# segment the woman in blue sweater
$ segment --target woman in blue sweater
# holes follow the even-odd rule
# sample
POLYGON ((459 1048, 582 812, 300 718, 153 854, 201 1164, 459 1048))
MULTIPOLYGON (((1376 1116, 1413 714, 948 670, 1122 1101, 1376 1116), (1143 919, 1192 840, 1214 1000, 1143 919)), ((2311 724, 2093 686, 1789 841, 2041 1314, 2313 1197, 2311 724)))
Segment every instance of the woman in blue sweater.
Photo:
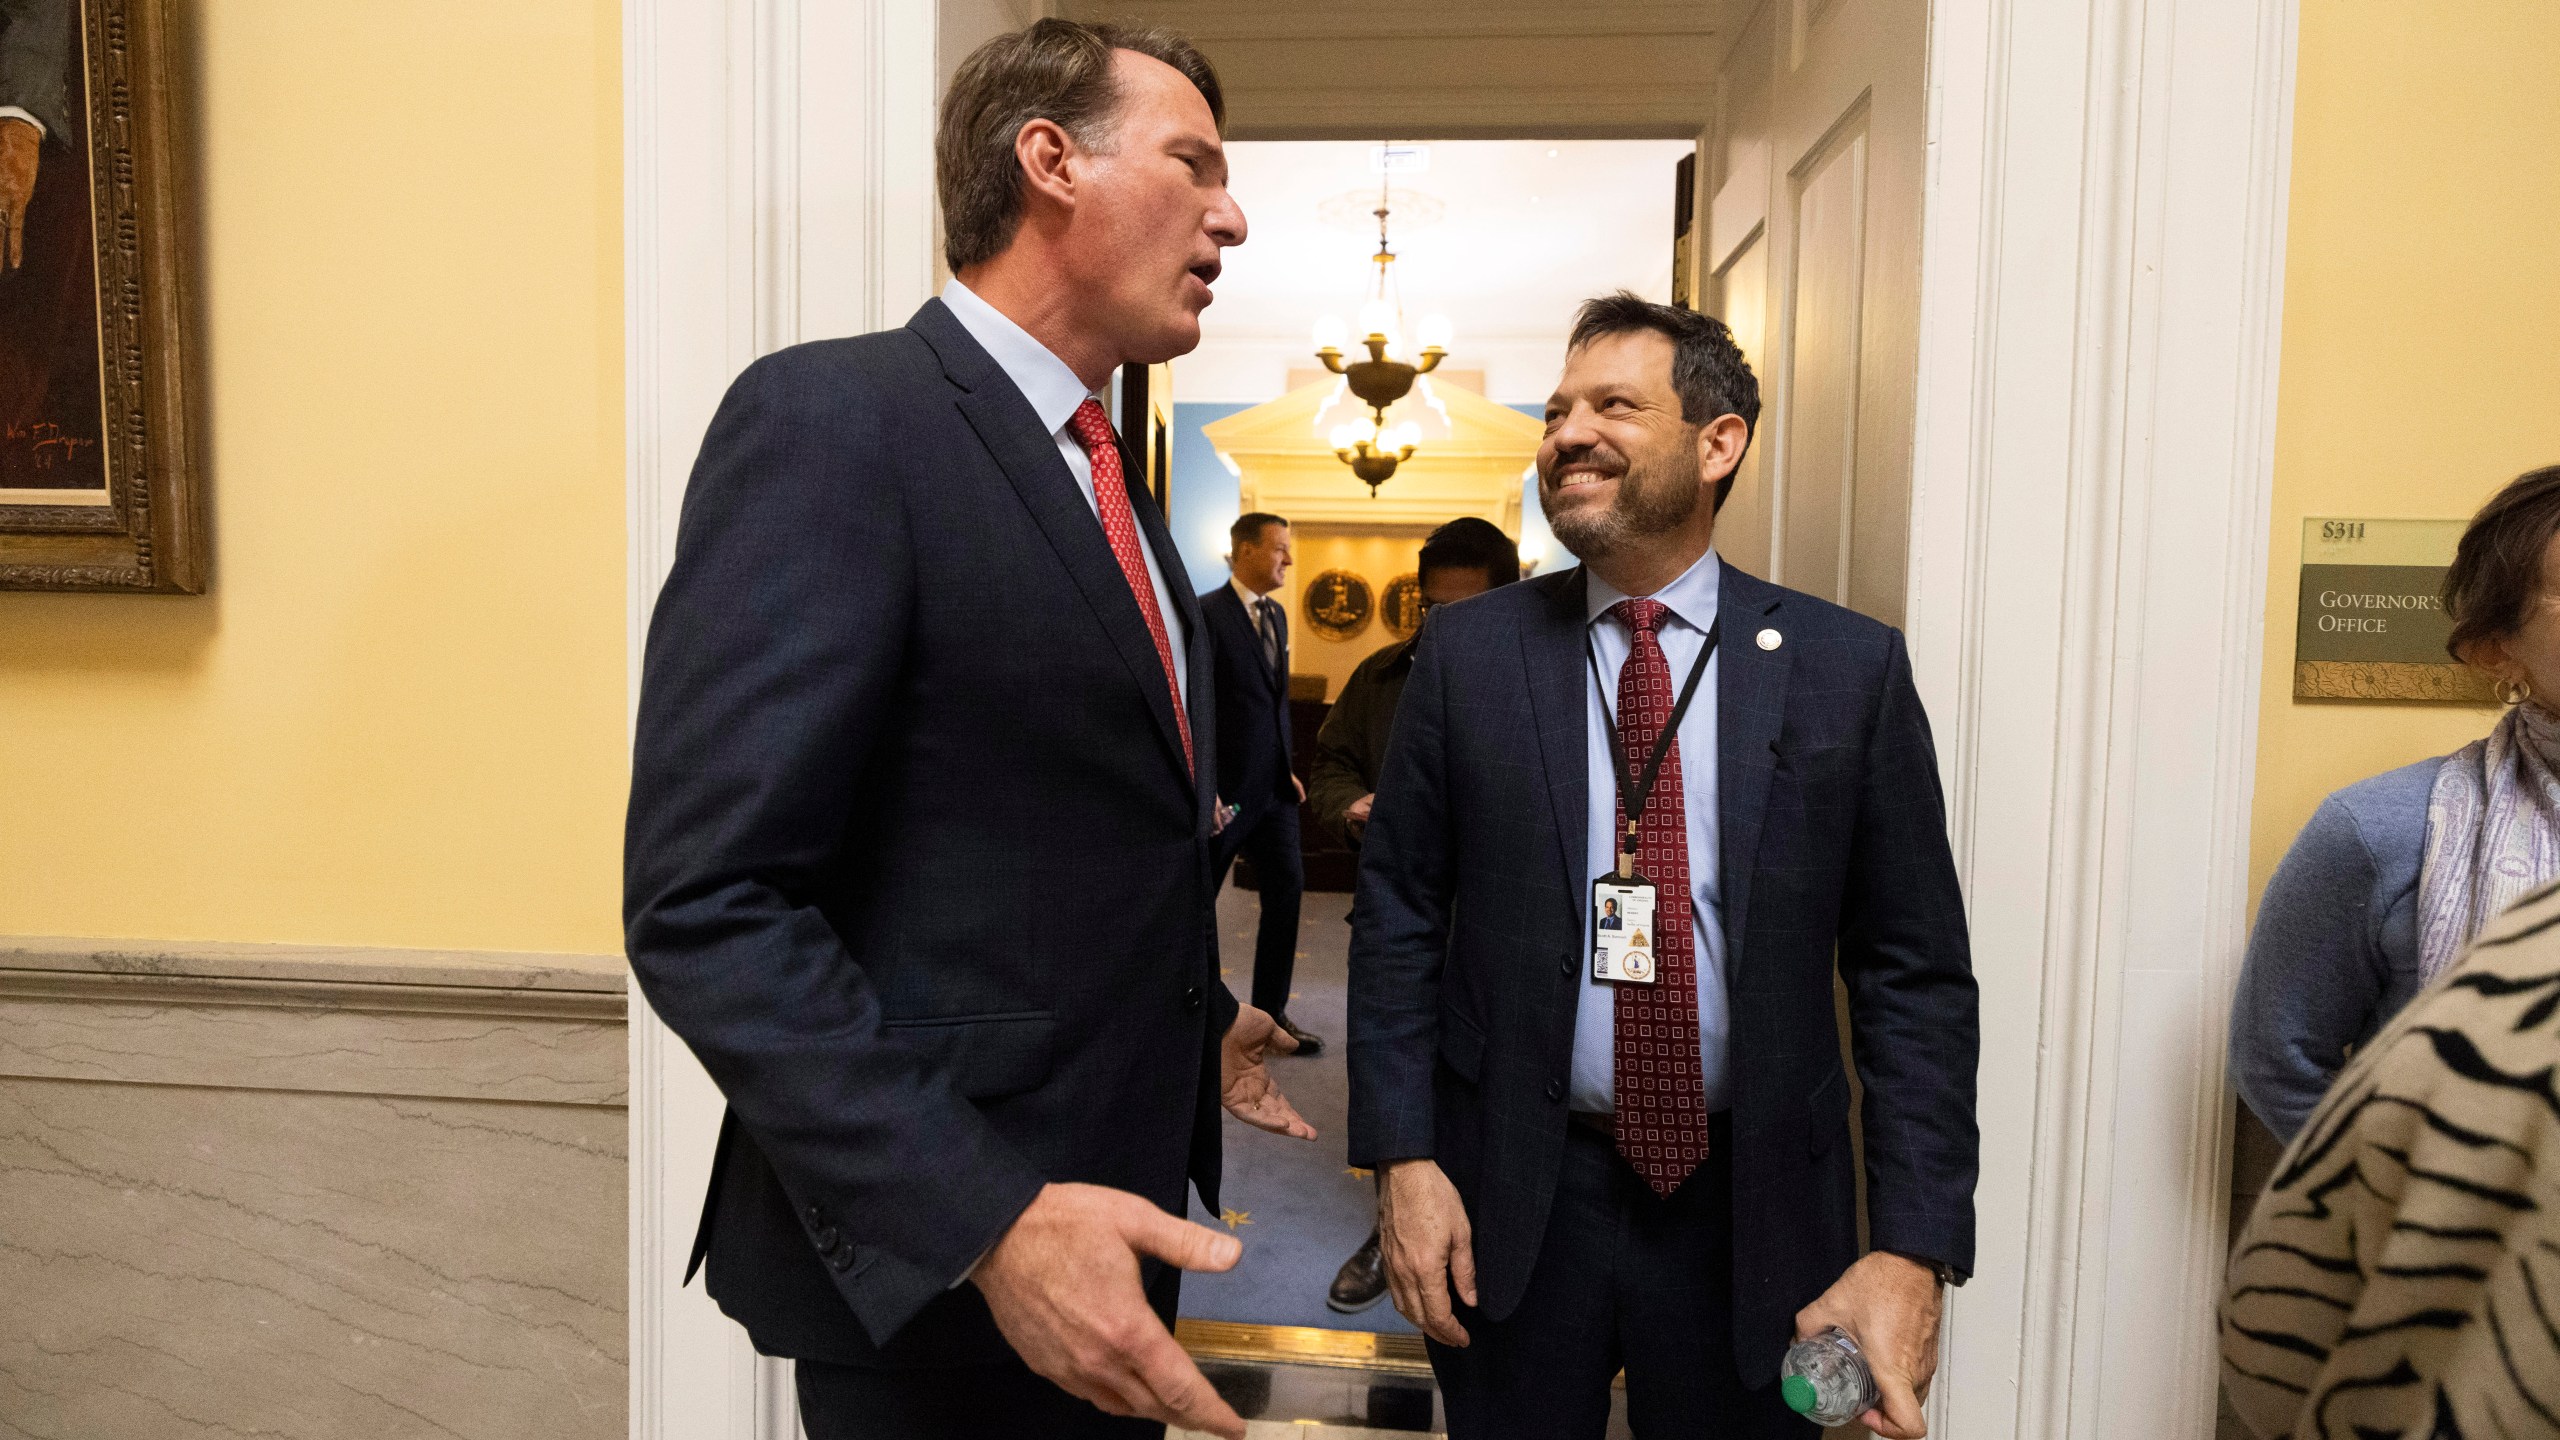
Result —
POLYGON ((2330 795, 2301 833, 2266 888, 2236 995, 2231 1037, 2232 1072, 2243 1099, 2277 1137, 2290 1141, 2342 1067, 2349 1051, 2370 1037, 2452 960, 2483 926, 2523 894, 2560 875, 2560 465, 2528 472, 2501 491, 2470 522, 2446 578, 2443 602, 2453 622, 2449 650, 2494 678, 2508 708, 2487 736, 2453 753, 2386 772, 2330 795))

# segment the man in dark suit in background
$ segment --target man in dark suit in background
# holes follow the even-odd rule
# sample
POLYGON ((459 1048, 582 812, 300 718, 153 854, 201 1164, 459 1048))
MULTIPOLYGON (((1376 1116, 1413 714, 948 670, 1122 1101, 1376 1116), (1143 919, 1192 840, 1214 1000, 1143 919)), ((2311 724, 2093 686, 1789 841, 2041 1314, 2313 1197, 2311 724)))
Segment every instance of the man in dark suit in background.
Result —
POLYGON ((1269 1082, 1262 1052, 1289 1042, 1220 985, 1212 962, 1214 720, 1202 623, 1170 536, 1093 394, 1119 365, 1153 363, 1193 349, 1222 250, 1246 235, 1226 182, 1216 76, 1195 49, 1169 33, 1048 20, 991 42, 961 65, 944 100, 936 157, 953 283, 900 330, 785 349, 747 368, 714 418, 688 491, 676 557, 651 628, 636 741, 626 866, 627 949, 646 998, 701 1059, 729 1102, 701 1232, 712 1295, 767 1354, 794 1358, 803 1421, 812 1440, 995 1435, 1140 1436, 1174 1421, 1241 1440, 1244 1428, 1169 1334, 1179 1270, 1231 1266, 1235 1240, 1179 1219, 1189 1180, 1215 1209, 1220 1106, 1265 1128, 1313 1136, 1269 1082))
POLYGON ((1350 972, 1351 1160, 1385 1171, 1381 1224, 1397 1306, 1427 1332, 1454 1439, 1598 1440, 1621 1367, 1636 1435, 1811 1436, 1773 1384, 1790 1339, 1837 1324, 1865 1349, 1882 1397, 1862 1421, 1883 1437, 1919 1436, 1943 1294, 1972 1265, 1977 998, 1930 740, 1900 634, 1873 620, 1743 575, 1713 553, 1714 519, 1759 411, 1756 382, 1720 321, 1622 294, 1589 303, 1578 317, 1538 458, 1541 495, 1556 537, 1586 565, 1447 608, 1422 633, 1363 849, 1350 972), (1651 905, 1648 983, 1596 974, 1601 882, 1651 905), (1834 1022, 1835 953, 1863 1088, 1870 1252, 1860 1257, 1846 1078, 1834 1022))
POLYGON ((1249 1003, 1268 1013, 1297 1043, 1297 1054, 1314 1055, 1322 1040, 1292 1023, 1286 1012, 1294 969, 1304 877, 1298 810, 1306 795, 1292 768, 1293 741, 1289 700, 1289 639, 1285 610, 1271 595, 1283 584, 1293 559, 1290 526, 1281 516, 1258 512, 1242 515, 1231 528, 1230 581, 1198 597, 1213 643, 1218 722, 1219 793, 1235 810, 1222 838, 1228 854, 1240 855, 1253 866, 1261 908, 1249 1003))

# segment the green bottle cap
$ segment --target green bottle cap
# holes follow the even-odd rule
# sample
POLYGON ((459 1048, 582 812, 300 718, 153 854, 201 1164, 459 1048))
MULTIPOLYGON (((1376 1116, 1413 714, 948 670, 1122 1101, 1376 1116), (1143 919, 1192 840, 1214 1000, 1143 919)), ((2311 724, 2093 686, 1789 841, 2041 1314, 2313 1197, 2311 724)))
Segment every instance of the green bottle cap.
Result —
POLYGON ((1783 1379, 1781 1387, 1782 1400, 1796 1413, 1809 1416, 1818 1402, 1819 1397, 1815 1387, 1806 1377, 1799 1375, 1789 1375, 1783 1379))

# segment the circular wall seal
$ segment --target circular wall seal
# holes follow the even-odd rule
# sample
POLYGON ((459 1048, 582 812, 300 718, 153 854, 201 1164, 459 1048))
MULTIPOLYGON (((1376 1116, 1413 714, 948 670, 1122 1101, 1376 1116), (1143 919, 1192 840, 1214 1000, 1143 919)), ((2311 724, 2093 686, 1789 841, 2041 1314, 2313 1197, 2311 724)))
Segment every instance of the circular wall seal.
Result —
POLYGON ((1365 579, 1346 569, 1329 569, 1315 576, 1304 588, 1302 610, 1306 626, 1325 639, 1338 642, 1353 639, 1369 626, 1374 608, 1371 588, 1365 579))
POLYGON ((1412 639, 1421 626, 1424 612, 1418 573, 1408 572, 1390 581, 1383 592, 1380 603, 1380 617, 1386 628, 1400 640, 1412 639))

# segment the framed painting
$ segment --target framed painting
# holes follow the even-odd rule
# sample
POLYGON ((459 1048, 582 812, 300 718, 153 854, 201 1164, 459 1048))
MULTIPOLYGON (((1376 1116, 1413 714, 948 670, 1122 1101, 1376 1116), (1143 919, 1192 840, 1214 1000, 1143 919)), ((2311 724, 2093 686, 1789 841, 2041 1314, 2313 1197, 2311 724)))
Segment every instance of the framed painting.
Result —
POLYGON ((205 583, 205 499, 188 410, 187 315, 163 0, 0 0, 0 589, 200 593, 205 583))

